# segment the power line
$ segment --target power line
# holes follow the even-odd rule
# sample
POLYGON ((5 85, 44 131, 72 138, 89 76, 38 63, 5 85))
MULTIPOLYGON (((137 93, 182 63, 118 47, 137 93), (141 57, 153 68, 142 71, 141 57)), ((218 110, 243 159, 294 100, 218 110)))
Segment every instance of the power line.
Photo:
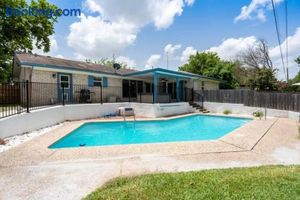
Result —
POLYGON ((285 26, 286 30, 285 29, 286 33, 286 62, 287 78, 287 83, 289 79, 289 59, 288 61, 289 54, 288 37, 288 0, 285 0, 285 20, 286 28, 285 26))
POLYGON ((271 0, 272 4, 273 11, 275 23, 276 30, 278 42, 280 51, 281 58, 283 70, 284 72, 284 76, 286 77, 285 67, 283 55, 281 45, 280 33, 279 28, 279 24, 277 18, 277 13, 275 7, 274 0, 271 0))

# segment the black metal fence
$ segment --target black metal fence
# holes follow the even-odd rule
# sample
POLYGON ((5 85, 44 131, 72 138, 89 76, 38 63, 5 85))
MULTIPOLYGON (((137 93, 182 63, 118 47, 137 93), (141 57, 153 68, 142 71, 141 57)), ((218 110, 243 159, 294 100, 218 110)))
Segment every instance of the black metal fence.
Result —
POLYGON ((242 104, 246 106, 253 107, 264 107, 273 109, 286 110, 300 112, 300 93, 284 92, 257 91, 249 90, 203 90, 204 101, 209 102, 231 103, 242 104))
POLYGON ((149 103, 161 103, 184 102, 196 101, 197 102, 211 102, 230 103, 243 104, 252 107, 265 107, 275 109, 295 111, 300 112, 300 93, 274 92, 261 92, 250 90, 193 90, 192 88, 158 87, 156 99, 154 93, 155 88, 147 86, 131 87, 126 88, 115 86, 104 87, 100 86, 78 85, 74 85, 51 83, 21 82, 17 83, 0 85, 0 118, 2 118, 17 114, 51 106, 71 104, 96 103, 130 102, 149 103))
POLYGON ((146 88, 145 86, 124 88, 116 86, 110 86, 108 87, 70 84, 44 83, 30 82, 19 82, 17 83, 0 85, 0 118, 2 118, 17 114, 51 106, 72 104, 95 103, 131 102, 148 103, 160 103, 183 102, 192 101, 194 97, 194 92, 192 88, 177 88, 157 87, 157 95, 155 99, 153 86, 146 88))

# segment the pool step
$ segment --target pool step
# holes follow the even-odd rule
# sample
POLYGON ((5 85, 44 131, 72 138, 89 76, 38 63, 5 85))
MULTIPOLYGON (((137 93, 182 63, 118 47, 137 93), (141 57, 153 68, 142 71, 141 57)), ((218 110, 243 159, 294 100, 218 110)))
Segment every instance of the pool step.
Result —
POLYGON ((204 106, 198 105, 198 104, 193 102, 189 102, 190 106, 191 106, 198 111, 204 113, 209 113, 209 111, 204 108, 202 107, 204 106))

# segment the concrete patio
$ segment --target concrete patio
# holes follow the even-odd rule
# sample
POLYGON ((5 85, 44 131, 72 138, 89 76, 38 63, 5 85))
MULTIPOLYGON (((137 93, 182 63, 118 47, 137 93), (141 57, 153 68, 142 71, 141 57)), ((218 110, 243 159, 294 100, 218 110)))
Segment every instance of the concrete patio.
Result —
POLYGON ((297 121, 283 118, 271 118, 266 120, 254 120, 219 139, 214 141, 182 142, 151 144, 97 147, 72 148, 64 149, 48 149, 48 146, 84 123, 88 121, 98 121, 100 119, 69 122, 65 122, 62 126, 52 131, 0 154, 0 199, 80 199, 109 180, 116 177, 147 173, 187 171, 204 169, 253 166, 279 164, 300 164, 300 142, 297 121))

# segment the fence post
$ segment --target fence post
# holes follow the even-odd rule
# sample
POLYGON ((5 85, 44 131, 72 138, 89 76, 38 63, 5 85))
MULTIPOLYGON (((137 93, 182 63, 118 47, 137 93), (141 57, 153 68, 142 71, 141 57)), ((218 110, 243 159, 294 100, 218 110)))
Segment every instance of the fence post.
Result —
POLYGON ((194 102, 194 88, 192 88, 192 102, 194 102))
POLYGON ((203 108, 204 106, 204 88, 202 86, 201 91, 201 102, 203 108))
POLYGON ((65 93, 64 89, 65 91, 64 86, 63 84, 62 90, 62 94, 63 106, 65 106, 65 97, 64 94, 65 93))
POLYGON ((140 103, 142 103, 142 93, 141 92, 139 93, 140 99, 140 103))
POLYGON ((129 80, 129 102, 131 102, 131 84, 130 86, 131 82, 129 80))
POLYGON ((26 110, 28 114, 29 112, 29 82, 30 81, 26 80, 26 110))
POLYGON ((102 105, 103 103, 103 92, 102 85, 101 83, 100 92, 100 99, 102 105))

